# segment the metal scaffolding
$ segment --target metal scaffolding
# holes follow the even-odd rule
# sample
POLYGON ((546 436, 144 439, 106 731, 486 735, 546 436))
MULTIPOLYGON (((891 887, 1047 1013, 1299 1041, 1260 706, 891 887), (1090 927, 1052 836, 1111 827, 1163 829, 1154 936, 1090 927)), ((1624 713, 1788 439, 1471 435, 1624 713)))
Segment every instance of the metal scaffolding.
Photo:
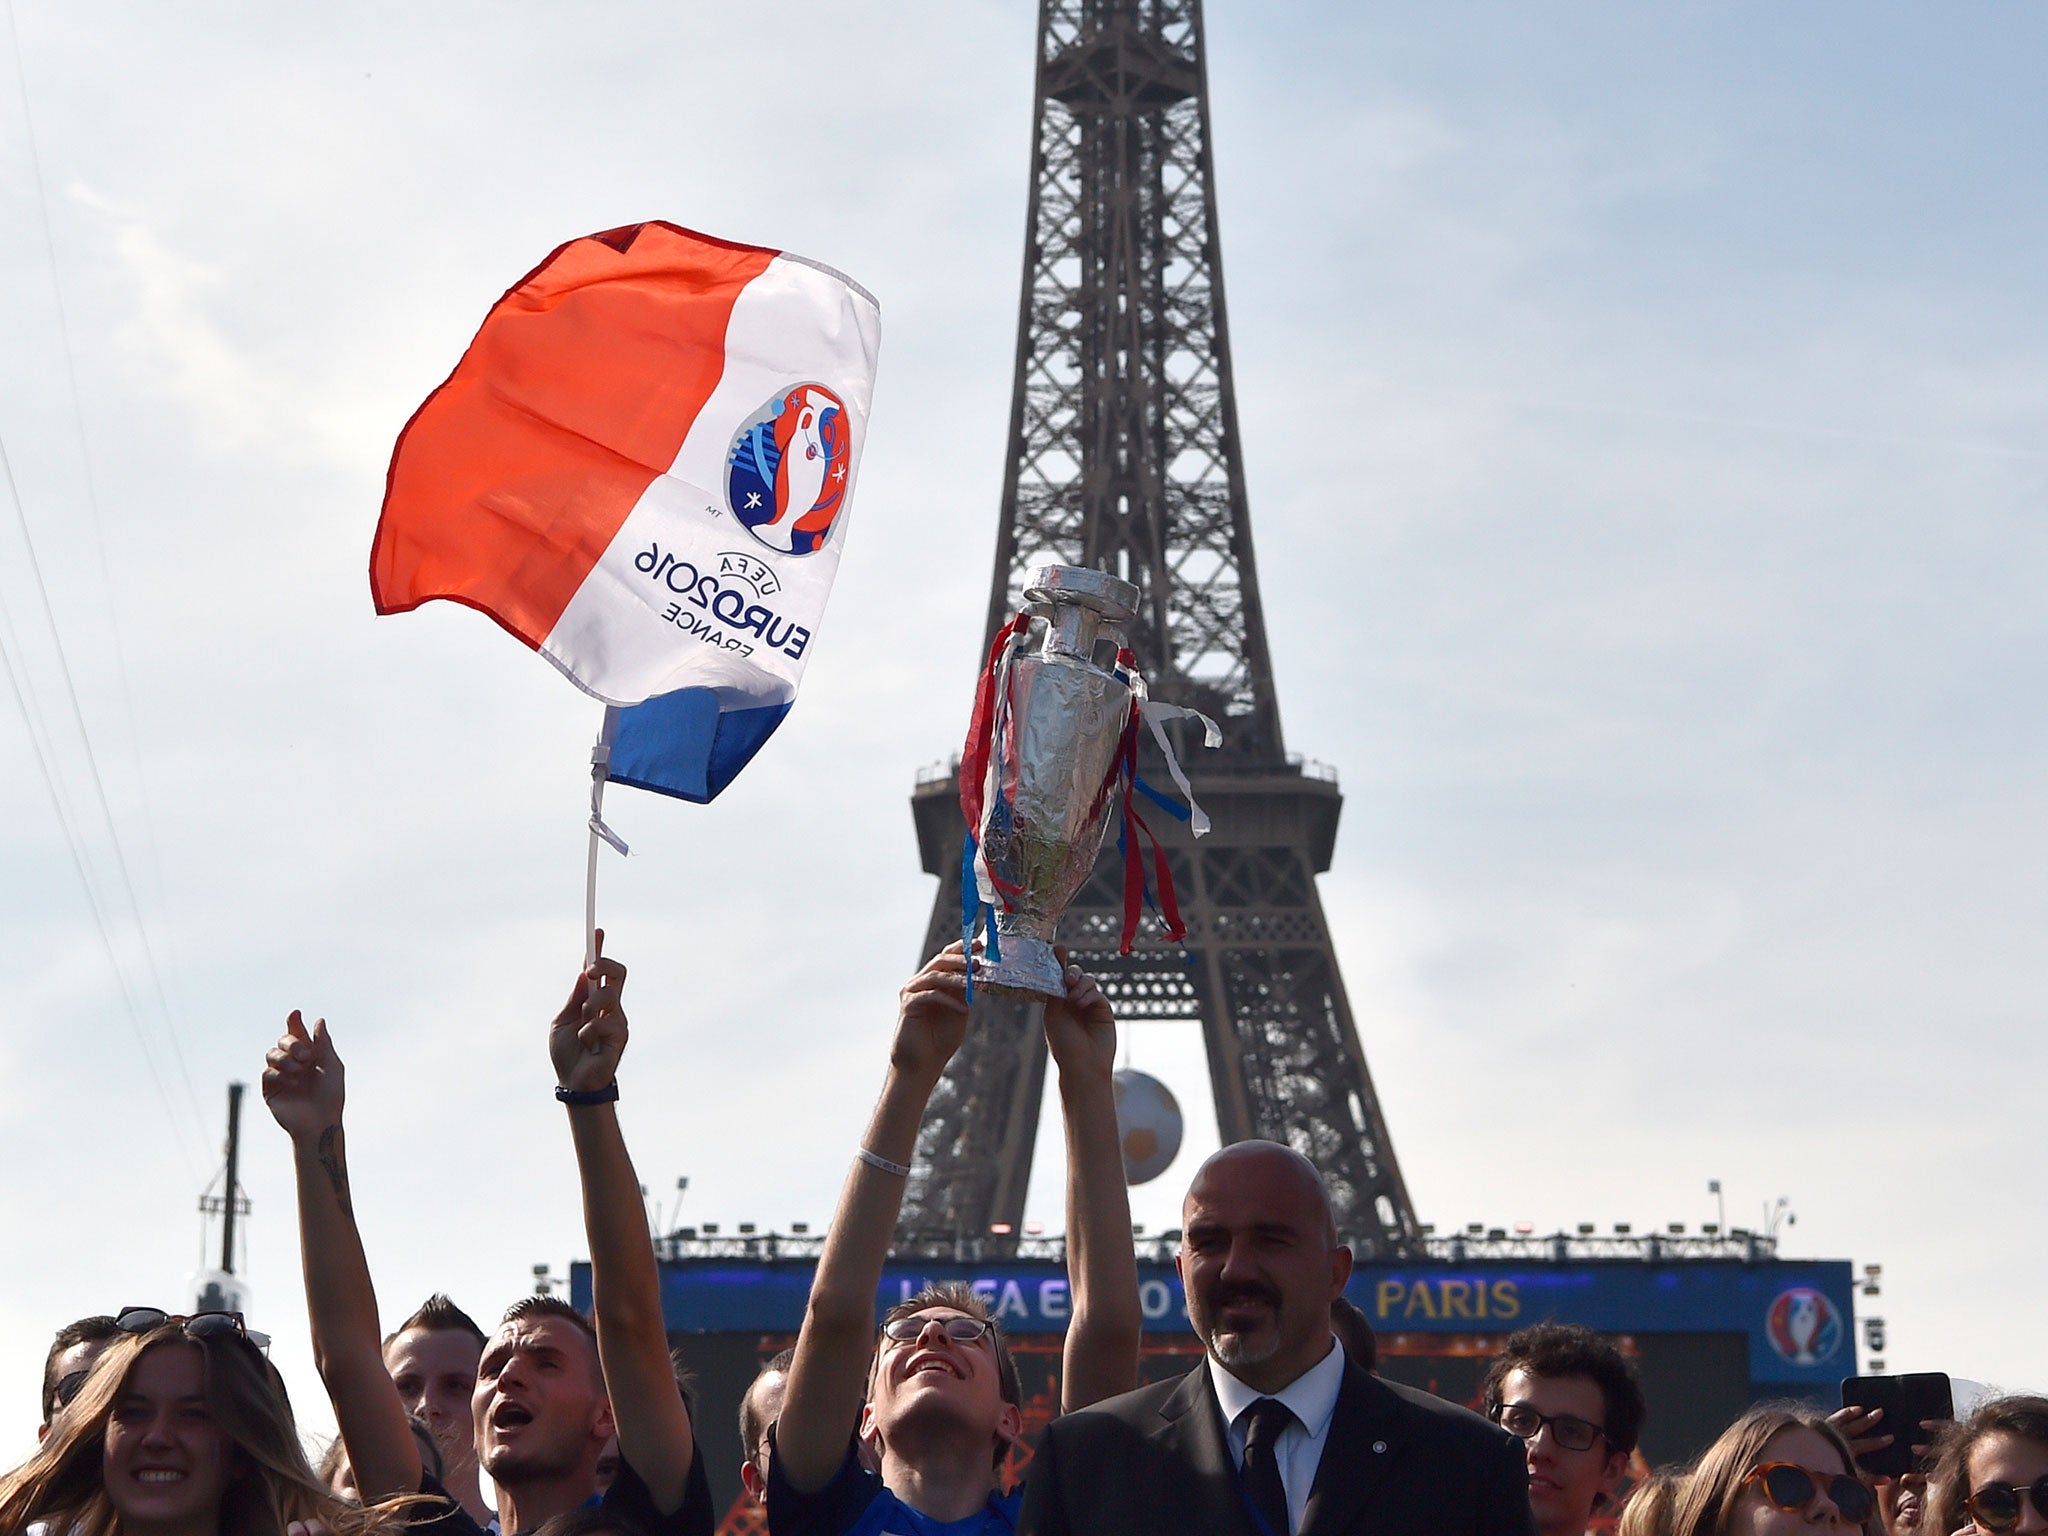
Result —
MULTIPOLYGON (((1221 752, 1182 751, 1216 830, 1197 844, 1178 823, 1162 829, 1188 930, 1184 946, 1165 943, 1150 920, 1132 956, 1118 956, 1122 877, 1111 850, 1067 915, 1061 935, 1102 982, 1123 1021, 1200 1020, 1224 1141, 1261 1137, 1289 1142, 1314 1160, 1329 1184, 1341 1234, 1362 1259, 1419 1255, 1423 1238, 1386 1133, 1314 883, 1329 864, 1341 799, 1332 776, 1307 772, 1284 751, 1253 554, 1228 345, 1199 0, 1044 0, 1041 6, 1033 162, 1009 450, 987 628, 989 639, 1019 606, 1026 572, 1048 560, 1110 570, 1142 592, 1131 644, 1156 696, 1209 713, 1225 730, 1221 752)), ((1021 1221, 1045 1073, 1045 1050, 1034 1006, 978 999, 969 1038, 934 1097, 920 1141, 899 1230, 899 1247, 940 1249, 1021 1221)), ((953 776, 927 775, 912 796, 924 867, 941 878, 923 954, 958 936, 961 824, 953 776)))

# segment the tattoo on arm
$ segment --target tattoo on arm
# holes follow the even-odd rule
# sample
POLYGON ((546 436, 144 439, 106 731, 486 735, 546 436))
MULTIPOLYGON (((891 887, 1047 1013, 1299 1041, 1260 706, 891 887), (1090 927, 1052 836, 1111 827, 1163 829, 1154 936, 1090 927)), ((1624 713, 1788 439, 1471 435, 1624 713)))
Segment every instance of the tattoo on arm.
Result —
POLYGON ((346 1165, 339 1145, 342 1128, 337 1124, 322 1131, 317 1146, 317 1157, 329 1180, 337 1200, 344 1214, 353 1217, 346 1165))

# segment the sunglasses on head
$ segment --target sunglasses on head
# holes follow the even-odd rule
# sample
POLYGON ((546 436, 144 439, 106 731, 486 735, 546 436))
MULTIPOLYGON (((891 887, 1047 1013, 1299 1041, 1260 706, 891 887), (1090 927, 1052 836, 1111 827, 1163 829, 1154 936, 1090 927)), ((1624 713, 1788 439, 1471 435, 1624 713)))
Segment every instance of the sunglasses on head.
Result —
POLYGON ((2017 1486, 2002 1482, 1988 1482, 1964 1500, 1965 1507, 1976 1524, 1993 1533, 2016 1529, 2022 1517, 2025 1501, 2030 1499, 2037 1514, 2048 1519, 2048 1475, 2027 1486, 2017 1486))
POLYGON ((994 1322, 975 1319, 964 1315, 954 1314, 939 1319, 928 1315, 897 1318, 886 1322, 882 1329, 883 1335, 894 1342, 909 1342, 919 1338, 931 1323, 939 1321, 947 1338, 957 1343, 969 1343, 993 1332, 994 1322))
POLYGON ((170 1314, 161 1309, 152 1307, 124 1307, 116 1316, 116 1326, 127 1334, 145 1334, 165 1325, 180 1325, 187 1336, 196 1340, 232 1335, 248 1342, 261 1351, 267 1351, 271 1340, 267 1335, 246 1329, 243 1314, 236 1312, 208 1311, 189 1315, 170 1314))
POLYGON ((1824 1492, 1840 1516, 1851 1525, 1862 1525, 1874 1509, 1874 1496, 1864 1484, 1852 1476, 1816 1474, 1808 1469, 1792 1463, 1766 1463, 1752 1470, 1744 1480, 1743 1486, 1757 1485, 1768 1502, 1781 1511, 1800 1514, 1810 1507, 1816 1494, 1824 1492))

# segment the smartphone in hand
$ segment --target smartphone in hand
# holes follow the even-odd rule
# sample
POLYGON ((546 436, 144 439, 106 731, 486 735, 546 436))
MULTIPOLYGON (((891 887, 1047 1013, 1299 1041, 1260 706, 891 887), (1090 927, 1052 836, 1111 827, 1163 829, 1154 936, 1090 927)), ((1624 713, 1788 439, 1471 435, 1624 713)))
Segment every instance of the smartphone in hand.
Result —
POLYGON ((1944 1372, 1857 1376, 1841 1380, 1841 1397, 1844 1407, 1882 1408, 1884 1412, 1875 1432, 1893 1436, 1891 1445, 1857 1457, 1858 1468, 1875 1477, 1895 1479, 1913 1471, 1924 1470, 1912 1447, 1925 1441, 1930 1432, 1921 1427, 1923 1420, 1948 1421, 1954 1416, 1950 1377, 1944 1372))

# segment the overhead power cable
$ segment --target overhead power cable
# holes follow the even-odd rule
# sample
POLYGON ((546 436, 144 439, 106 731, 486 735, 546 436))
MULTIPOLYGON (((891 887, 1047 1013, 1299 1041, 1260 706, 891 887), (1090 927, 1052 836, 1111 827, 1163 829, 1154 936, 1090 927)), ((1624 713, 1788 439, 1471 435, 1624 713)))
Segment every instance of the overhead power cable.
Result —
MULTIPOLYGON (((161 901, 162 880, 125 659, 107 558, 79 386, 25 69, 12 0, 4 0, 50 279, 65 363, 73 423, 84 477, 90 529, 114 647, 118 685, 135 773, 145 841, 161 901)), ((162 973, 85 718, 11 463, 5 462, 9 492, 96 799, 164 1028, 163 1032, 202 1146, 204 1123, 162 973)), ((66 779, 53 768, 55 737, 44 719, 17 639, 14 648, 22 657, 22 681, 17 682, 10 662, 9 681, 34 741, 39 727, 38 760, 60 820, 133 1025, 141 1033, 141 1017, 107 925, 107 908, 93 884, 76 813, 70 811, 60 786, 66 779)), ((151 1075, 162 1078, 151 1058, 151 1075)))
MULTIPOLYGON (((61 777, 55 769, 24 688, 28 675, 24 659, 18 676, 16 658, 21 649, 4 597, 0 594, 0 670, 5 670, 12 696, 24 721, 43 785, 57 819, 88 906, 100 944, 120 993, 124 1014, 132 1030, 189 1177, 198 1177, 190 1153, 186 1127, 180 1124, 154 1049, 112 938, 107 919, 88 867, 89 861, 74 818, 59 787, 61 777)), ((18 517, 21 505, 4 439, 0 439, 0 466, 18 517)))
POLYGON ((90 531, 112 644, 117 687, 137 793, 137 806, 142 822, 144 848, 159 910, 164 906, 162 871, 146 773, 144 769, 121 624, 111 576, 93 459, 88 440, 74 346, 69 325, 49 203, 23 54, 11 0, 5 0, 31 174, 39 209, 44 252, 64 360, 71 414, 83 478, 90 531))
POLYGON ((171 1016, 150 942, 77 691, 11 462, 0 439, 0 462, 27 556, 28 566, 51 638, 72 722, 81 743, 95 799, 110 842, 118 877, 140 940, 158 1004, 164 1015, 166 1035, 195 1123, 202 1126, 204 1121, 171 1016))

